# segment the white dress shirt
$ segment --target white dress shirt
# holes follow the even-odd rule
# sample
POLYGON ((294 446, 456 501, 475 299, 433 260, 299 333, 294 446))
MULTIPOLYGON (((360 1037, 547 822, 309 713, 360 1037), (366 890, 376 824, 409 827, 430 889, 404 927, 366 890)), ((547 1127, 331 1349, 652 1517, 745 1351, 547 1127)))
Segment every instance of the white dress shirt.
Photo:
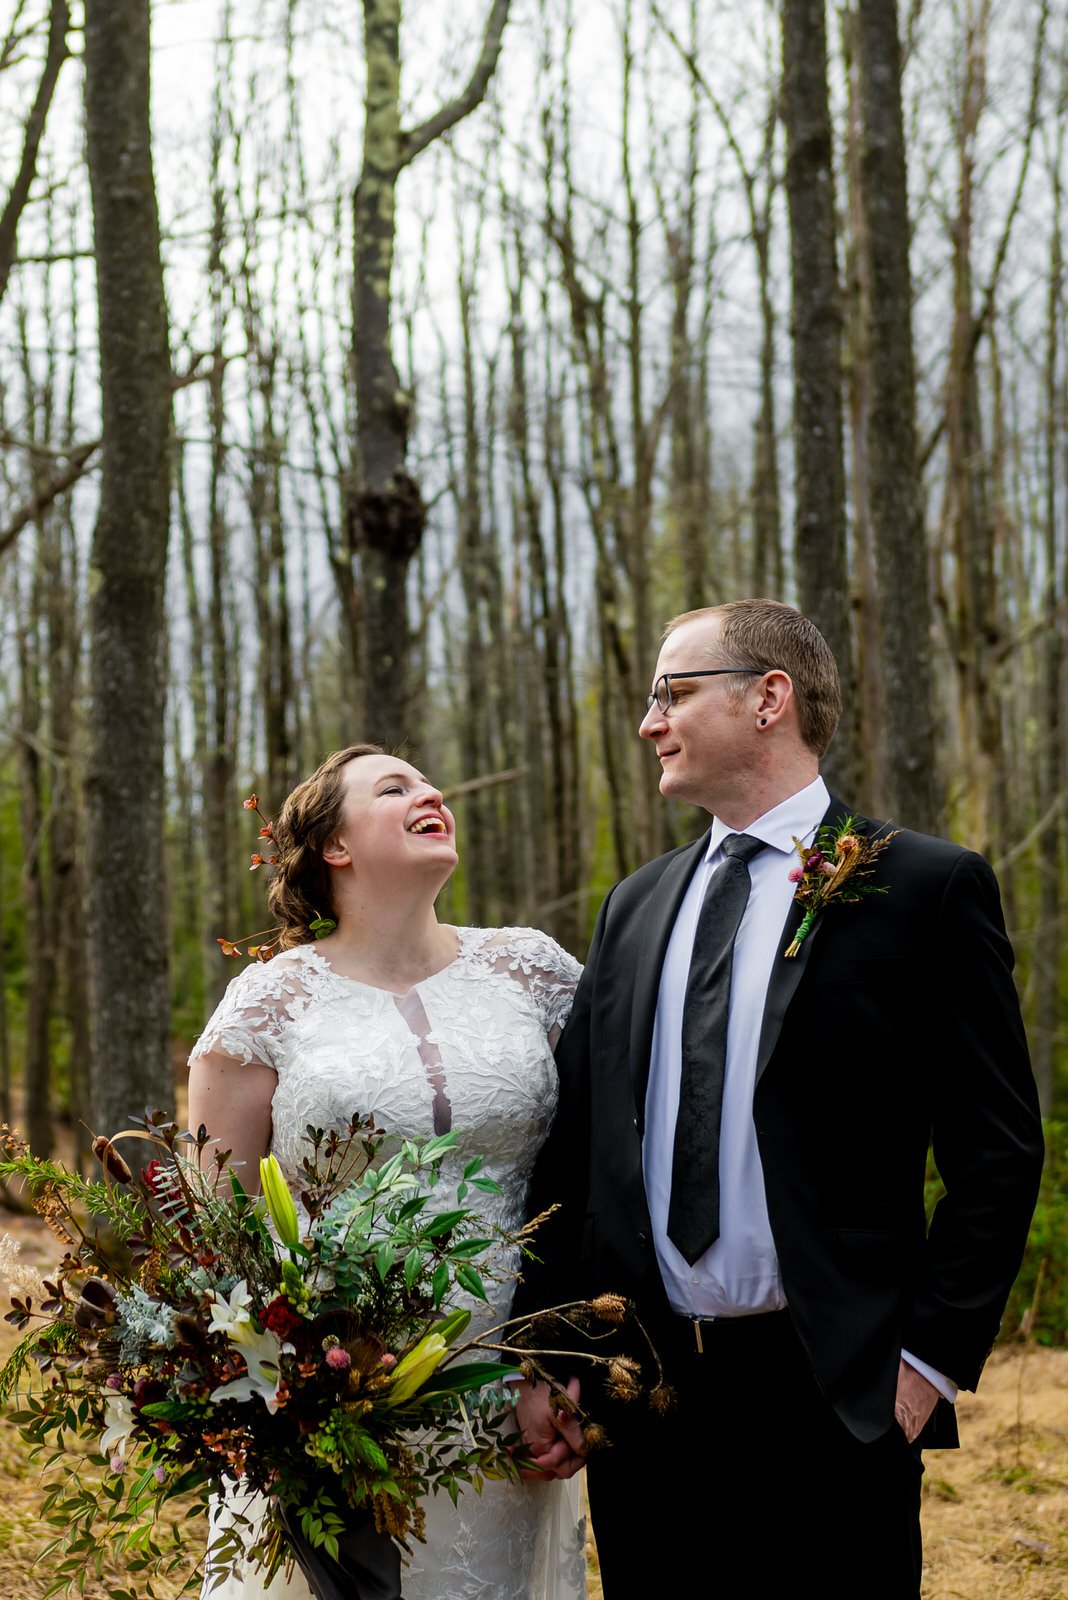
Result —
MULTIPOLYGON (((757 1055, 767 990, 775 960, 782 959, 783 929, 795 888, 787 874, 799 863, 793 839, 810 843, 829 806, 829 794, 821 777, 752 822, 744 831, 767 845, 750 863, 751 892, 734 944, 720 1138, 720 1236, 691 1267, 667 1235, 675 1129, 680 1091, 682 1013, 697 921, 708 883, 724 859, 722 840, 734 831, 714 817, 707 850, 680 904, 662 967, 652 1042, 643 1149, 643 1170, 657 1257, 669 1301, 677 1313, 697 1317, 742 1316, 781 1309, 786 1303, 769 1219, 753 1114, 757 1055)), ((951 1401, 957 1396, 953 1383, 904 1351, 902 1355, 951 1401)))

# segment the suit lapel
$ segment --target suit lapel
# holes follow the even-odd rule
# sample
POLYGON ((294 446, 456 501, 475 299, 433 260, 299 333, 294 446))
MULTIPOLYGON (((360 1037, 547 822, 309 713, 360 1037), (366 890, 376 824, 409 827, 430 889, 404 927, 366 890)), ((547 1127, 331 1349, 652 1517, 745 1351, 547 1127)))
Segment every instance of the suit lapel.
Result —
MULTIPOLYGON (((804 907, 793 898, 779 940, 766 996, 757 1058, 756 1081, 760 1079, 776 1047, 787 1010, 806 971, 813 946, 820 933, 823 921, 822 916, 816 919, 796 956, 786 959, 785 953, 803 919, 804 907)), ((829 805, 820 825, 837 827, 852 813, 838 797, 831 796, 829 805)))
POLYGON ((668 943, 681 902, 695 870, 707 851, 709 836, 707 830, 690 848, 682 850, 670 863, 652 891, 640 931, 641 946, 636 963, 631 1015, 630 1059, 635 1101, 640 1126, 644 1126, 644 1109, 650 1062, 652 1037, 661 973, 668 943))

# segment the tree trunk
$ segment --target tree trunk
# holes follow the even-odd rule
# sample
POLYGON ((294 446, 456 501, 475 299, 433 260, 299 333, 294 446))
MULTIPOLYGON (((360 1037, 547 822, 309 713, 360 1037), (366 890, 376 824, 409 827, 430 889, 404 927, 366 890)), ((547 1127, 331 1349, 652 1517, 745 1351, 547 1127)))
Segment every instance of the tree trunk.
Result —
POLYGON ((886 789, 886 754, 882 731, 885 723, 879 597, 870 501, 870 452, 869 445, 871 400, 870 303, 870 248, 867 241, 862 195, 858 73, 855 46, 855 13, 845 9, 841 17, 842 45, 847 81, 846 160, 849 226, 846 271, 848 314, 848 389, 851 484, 857 601, 856 639, 859 717, 857 764, 860 775, 857 795, 873 814, 884 817, 890 809, 886 789))
POLYGON ((1065 832, 1063 804, 1065 771, 1064 750, 1064 625, 1058 614, 1064 600, 1063 578, 1058 557, 1058 486, 1063 470, 1063 298, 1065 270, 1063 253, 1061 165, 1066 141, 1063 98, 1058 121, 1055 155, 1050 164, 1052 222, 1048 271, 1045 379, 1044 455, 1045 481, 1043 541, 1046 577, 1040 607, 1048 628, 1038 642, 1039 746, 1037 803, 1041 826, 1036 857, 1039 876, 1038 926, 1032 958, 1034 997, 1032 1054, 1041 1107, 1045 1116, 1053 1115, 1055 1061, 1060 1008, 1062 956, 1065 940, 1062 921, 1064 894, 1062 868, 1065 832))
POLYGON ((150 137, 149 94, 149 0, 85 0, 86 133, 94 219, 104 446, 99 509, 92 543, 90 585, 90 692, 87 775, 87 934, 92 1033, 91 1078, 93 1116, 97 1131, 112 1133, 149 1102, 168 1110, 174 1105, 169 1040, 168 925, 164 863, 164 592, 169 504, 170 363, 150 137))
POLYGON ((44 603, 41 593, 41 547, 44 533, 40 527, 26 614, 17 631, 19 670, 19 710, 18 725, 20 828, 22 839, 22 897, 27 953, 25 1040, 23 1079, 26 1135, 36 1155, 49 1156, 52 1148, 51 1101, 51 1038, 52 1000, 56 963, 45 842, 46 805, 42 756, 44 728, 42 710, 39 626, 44 603))
POLYGON ((405 469, 412 401, 402 388, 392 353, 391 329, 396 187, 403 166, 481 103, 497 63, 510 0, 493 0, 487 20, 482 54, 463 93, 414 130, 402 131, 400 111, 400 0, 363 0, 366 70, 366 97, 362 171, 353 199, 354 284, 352 366, 357 405, 356 430, 346 509, 348 560, 334 569, 342 588, 354 583, 357 563, 362 595, 362 678, 370 688, 365 700, 368 738, 395 746, 417 736, 410 672, 412 639, 407 600, 408 569, 422 542, 426 512, 418 485, 405 469))
POLYGON ((227 516, 227 417, 224 356, 229 288, 222 257, 226 225, 226 204, 221 173, 223 115, 217 104, 212 131, 212 220, 208 266, 213 365, 208 386, 209 463, 208 472, 208 588, 202 623, 192 635, 201 649, 201 691, 204 709, 201 781, 204 866, 202 941, 208 1010, 218 1003, 231 976, 228 963, 219 959, 218 937, 232 937, 238 914, 235 766, 238 686, 232 664, 240 658, 232 623, 231 529, 227 516))
POLYGON ((787 146, 786 187, 790 222, 794 365, 795 559, 800 607, 819 627, 836 657, 842 682, 844 713, 832 750, 823 765, 828 782, 837 793, 859 798, 857 749, 858 701, 849 605, 842 428, 841 355, 842 314, 837 265, 833 149, 827 86, 827 63, 824 0, 785 0, 783 7, 783 68, 781 103, 787 146))
POLYGON ((911 323, 910 234, 900 80, 901 67, 896 0, 864 0, 854 15, 860 76, 862 202, 868 258, 871 370, 870 453, 870 501, 881 596, 883 676, 885 688, 887 783, 890 812, 896 822, 929 833, 938 832, 940 812, 936 780, 929 576, 915 440, 915 386, 911 323))

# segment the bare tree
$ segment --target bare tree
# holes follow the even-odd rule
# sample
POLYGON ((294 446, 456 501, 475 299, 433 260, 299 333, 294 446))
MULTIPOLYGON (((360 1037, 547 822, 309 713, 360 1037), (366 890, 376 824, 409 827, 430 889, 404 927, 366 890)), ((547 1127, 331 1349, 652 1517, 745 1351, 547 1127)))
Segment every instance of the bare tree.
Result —
POLYGON ((919 831, 938 832, 940 815, 934 730, 930 582, 916 450, 909 214, 900 80, 901 61, 896 0, 866 0, 854 10, 860 85, 861 137, 861 199, 870 293, 868 300, 871 390, 868 444, 870 506, 882 601, 882 677, 885 688, 887 793, 892 816, 919 831))
POLYGON ((795 558, 800 606, 819 626, 837 658, 843 687, 844 717, 824 769, 833 788, 846 795, 858 795, 857 735, 859 714, 849 602, 842 432, 842 305, 837 264, 833 145, 827 86, 827 56, 824 0, 784 0, 781 106, 787 141, 786 187, 790 221, 793 310, 795 494, 795 558))
POLYGON ((92 1099, 94 1120, 110 1133, 149 1100, 165 1108, 174 1103, 170 1062, 167 922, 164 865, 164 581, 168 536, 169 488, 170 369, 149 117, 149 0, 85 0, 86 128, 94 223, 104 447, 100 499, 91 555, 89 744, 87 780, 88 962, 92 1016, 92 1099))
POLYGON ((768 82, 760 152, 755 162, 745 155, 728 110, 700 65, 695 47, 686 48, 656 0, 650 0, 651 14, 682 59, 716 117, 736 165, 742 185, 756 265, 761 334, 759 359, 760 401, 754 435, 753 504, 753 537, 750 585, 753 593, 781 594, 786 586, 781 535, 781 501, 778 458, 775 377, 777 320, 772 271, 772 232, 774 203, 780 179, 775 157, 779 110, 775 86, 768 82))
POLYGON ((4 297, 16 252, 18 226, 29 195, 36 171, 39 150, 60 70, 69 53, 66 37, 70 24, 70 14, 66 0, 50 0, 46 52, 36 93, 25 120, 23 145, 19 165, 0 216, 0 301, 4 297))
POLYGON ((402 388, 393 357, 391 280, 395 248, 396 189, 402 171, 427 147, 480 106, 497 65, 511 0, 491 0, 479 59, 464 89, 414 129, 402 128, 400 108, 400 0, 363 0, 367 90, 361 176, 353 197, 354 279, 354 340, 352 358, 357 407, 353 456, 346 508, 347 557, 334 568, 344 590, 361 581, 363 637, 351 640, 365 682, 373 678, 376 691, 367 699, 368 737, 395 743, 411 735, 414 721, 408 678, 411 639, 407 602, 407 572, 424 536, 425 510, 420 490, 407 471, 407 452, 412 401, 402 388))

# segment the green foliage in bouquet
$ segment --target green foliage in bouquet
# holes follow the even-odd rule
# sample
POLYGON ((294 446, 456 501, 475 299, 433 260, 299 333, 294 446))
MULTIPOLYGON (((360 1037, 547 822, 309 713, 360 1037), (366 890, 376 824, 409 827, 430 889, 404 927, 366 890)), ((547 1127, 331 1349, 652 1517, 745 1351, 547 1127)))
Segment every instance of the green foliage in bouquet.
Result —
MULTIPOLYGON (((174 1570, 184 1558, 181 1527, 167 1528, 159 1513, 177 1495, 192 1495, 206 1518, 209 1495, 239 1485, 270 1497, 271 1513, 255 1525, 234 1506, 213 1540, 209 1568, 219 1580, 246 1558, 272 1575, 287 1558, 285 1520, 333 1556, 347 1515, 365 1513, 402 1545, 423 1534, 422 1498, 518 1471, 501 1378, 517 1370, 543 1377, 525 1323, 501 1324, 465 1341, 473 1302, 486 1301, 486 1277, 510 1277, 535 1223, 513 1235, 484 1225, 466 1202, 471 1189, 496 1190, 468 1160, 444 1211, 431 1202, 456 1134, 398 1144, 364 1117, 338 1131, 310 1128, 298 1186, 302 1217, 273 1155, 261 1165, 262 1197, 252 1197, 202 1127, 195 1136, 151 1112, 131 1136, 151 1141, 155 1157, 135 1176, 111 1138, 94 1141, 105 1175, 95 1183, 33 1156, 15 1135, 3 1131, 0 1178, 21 1181, 67 1251, 52 1277, 15 1293, 8 1319, 25 1334, 0 1374, 0 1401, 37 1369, 45 1383, 25 1394, 14 1417, 36 1460, 64 1470, 45 1492, 44 1515, 55 1530, 53 1592, 79 1590, 115 1552, 151 1597, 151 1575, 174 1570)), ((598 1302, 559 1309, 569 1329, 599 1336, 628 1316, 620 1297, 603 1295, 598 1302)), ((591 1352, 616 1393, 638 1394, 633 1361, 591 1352)), ((661 1406, 668 1397, 659 1375, 650 1399, 661 1406)))

